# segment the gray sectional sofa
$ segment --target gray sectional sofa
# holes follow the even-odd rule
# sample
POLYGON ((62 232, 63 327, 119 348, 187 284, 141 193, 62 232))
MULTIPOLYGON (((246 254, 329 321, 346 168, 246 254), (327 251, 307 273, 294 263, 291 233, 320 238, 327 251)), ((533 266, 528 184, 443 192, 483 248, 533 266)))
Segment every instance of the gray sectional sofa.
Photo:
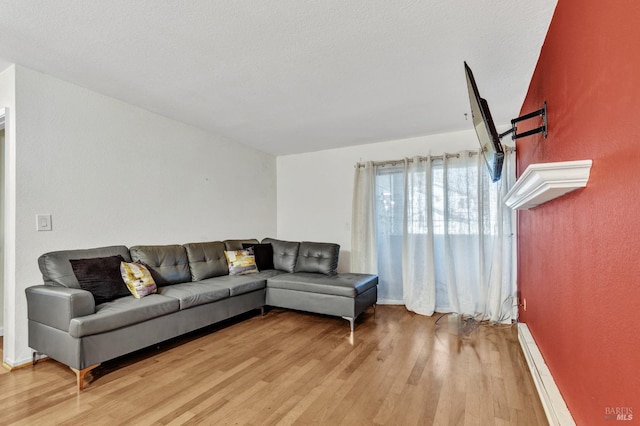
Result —
POLYGON ((258 240, 241 240, 157 246, 116 246, 79 250, 58 251, 44 254, 38 260, 45 284, 27 288, 29 345, 35 352, 46 355, 69 366, 76 374, 78 391, 84 389, 84 375, 103 362, 252 310, 273 306, 343 317, 349 321, 353 333, 355 318, 377 302, 377 276, 368 274, 336 273, 339 249, 338 244, 303 242, 289 242, 269 238, 261 242, 273 248, 273 268, 245 275, 230 275, 224 250, 241 250, 244 244, 258 244, 258 240), (138 299, 129 295, 96 304, 93 293, 81 289, 69 260, 101 258, 120 255, 125 262, 138 262, 146 265, 158 287, 157 293, 138 299))

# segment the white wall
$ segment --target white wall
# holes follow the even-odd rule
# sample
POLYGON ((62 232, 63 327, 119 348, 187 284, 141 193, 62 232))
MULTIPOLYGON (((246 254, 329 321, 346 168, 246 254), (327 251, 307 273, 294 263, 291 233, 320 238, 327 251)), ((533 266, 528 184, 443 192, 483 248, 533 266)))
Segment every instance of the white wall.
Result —
POLYGON ((0 171, 3 175, 4 212, 5 214, 0 225, 3 229, 3 239, 4 243, 2 249, 2 280, 3 286, 2 291, 3 295, 2 300, 2 325, 5 338, 3 339, 4 353, 10 344, 9 340, 6 336, 8 327, 15 323, 12 315, 14 311, 8 302, 13 299, 15 292, 14 286, 9 284, 9 277, 15 278, 15 254, 13 247, 15 247, 15 222, 10 220, 10 214, 15 211, 15 187, 15 167, 9 163, 15 158, 15 115, 15 66, 11 66, 0 73, 0 107, 5 115, 5 134, 2 170, 0 171))
MULTIPOLYGON (((4 223, 4 216, 2 207, 4 198, 4 175, 2 171, 5 169, 4 162, 5 133, 4 124, 0 126, 0 224, 4 223)), ((4 277, 2 272, 3 268, 1 268, 0 271, 0 336, 4 336, 4 320, 3 316, 4 314, 4 277)), ((4 227, 0 225, 0 265, 3 265, 4 261, 4 227)), ((0 116, 5 115, 5 109, 0 106, 0 116)))
POLYGON ((27 314, 24 288, 43 282, 37 264, 37 257, 47 251, 117 244, 166 244, 218 240, 229 238, 259 238, 276 234, 276 161, 274 157, 91 91, 16 65, 16 154, 15 275, 6 284, 15 288, 6 304, 12 307, 15 324, 5 324, 5 363, 18 365, 31 359, 27 341, 27 314), (37 232, 35 216, 39 213, 52 213, 53 232, 37 232))
POLYGON ((350 271, 351 233, 351 217, 354 165, 361 161, 378 161, 399 159, 421 155, 438 155, 479 148, 475 131, 471 130, 437 135, 329 150, 311 153, 277 157, 278 218, 278 238, 287 240, 326 241, 341 244, 339 271, 350 271))

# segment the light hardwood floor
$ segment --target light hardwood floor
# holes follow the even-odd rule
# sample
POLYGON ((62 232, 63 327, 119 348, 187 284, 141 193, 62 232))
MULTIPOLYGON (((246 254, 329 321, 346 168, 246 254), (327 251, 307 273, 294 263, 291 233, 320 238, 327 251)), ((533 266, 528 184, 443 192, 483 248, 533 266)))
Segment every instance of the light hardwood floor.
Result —
POLYGON ((270 310, 264 317, 253 314, 101 365, 96 369, 83 392, 76 394, 74 374, 70 369, 52 360, 11 372, 0 372, 0 424, 201 424, 432 425, 543 425, 547 422, 518 343, 515 326, 480 326, 469 334, 461 333, 453 317, 424 317, 407 312, 402 306, 378 306, 375 318, 371 308, 357 320, 355 334, 350 335, 348 323, 341 319, 277 309, 270 310))

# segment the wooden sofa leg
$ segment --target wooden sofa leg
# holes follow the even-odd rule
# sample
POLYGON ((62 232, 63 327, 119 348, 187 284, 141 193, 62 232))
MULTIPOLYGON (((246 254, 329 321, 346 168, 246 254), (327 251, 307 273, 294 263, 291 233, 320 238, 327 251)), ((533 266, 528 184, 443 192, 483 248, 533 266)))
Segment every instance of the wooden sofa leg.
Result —
POLYGON ((86 374, 92 370, 100 365, 101 364, 97 364, 90 366, 80 370, 70 367, 71 370, 76 374, 77 380, 77 391, 79 392, 83 390, 84 388, 84 378, 86 374))

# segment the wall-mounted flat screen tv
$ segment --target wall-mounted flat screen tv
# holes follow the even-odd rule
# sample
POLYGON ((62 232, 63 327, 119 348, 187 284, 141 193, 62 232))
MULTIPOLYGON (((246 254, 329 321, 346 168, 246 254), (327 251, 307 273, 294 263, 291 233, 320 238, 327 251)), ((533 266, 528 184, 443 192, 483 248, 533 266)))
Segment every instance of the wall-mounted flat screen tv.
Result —
POLYGON ((473 74, 466 62, 464 62, 472 116, 473 122, 482 151, 489 170, 490 175, 493 182, 497 182, 501 177, 504 155, 504 151, 497 132, 486 100, 480 96, 473 74))

